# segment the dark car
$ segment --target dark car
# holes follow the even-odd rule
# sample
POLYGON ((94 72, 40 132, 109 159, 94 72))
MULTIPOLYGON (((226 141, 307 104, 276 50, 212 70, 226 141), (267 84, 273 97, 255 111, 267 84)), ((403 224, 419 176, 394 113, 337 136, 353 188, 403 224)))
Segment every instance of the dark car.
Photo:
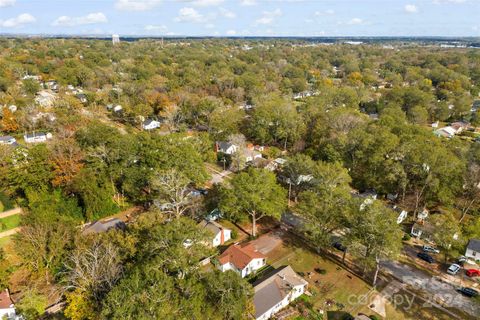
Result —
POLYGON ((470 288, 466 287, 462 287, 462 288, 457 289, 457 291, 468 297, 475 297, 479 294, 477 290, 470 288))
POLYGON ((346 247, 339 242, 335 242, 331 245, 338 250, 345 252, 347 249, 346 247))
POLYGON ((417 254, 417 257, 429 263, 433 263, 434 261, 433 257, 426 253, 422 252, 417 254))

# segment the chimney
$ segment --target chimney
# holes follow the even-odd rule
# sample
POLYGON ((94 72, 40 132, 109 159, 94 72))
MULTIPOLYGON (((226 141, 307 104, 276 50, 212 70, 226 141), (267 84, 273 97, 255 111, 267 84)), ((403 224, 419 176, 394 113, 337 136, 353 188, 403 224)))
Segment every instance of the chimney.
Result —
POLYGON ((220 244, 223 245, 225 241, 224 229, 222 228, 220 228, 220 244))

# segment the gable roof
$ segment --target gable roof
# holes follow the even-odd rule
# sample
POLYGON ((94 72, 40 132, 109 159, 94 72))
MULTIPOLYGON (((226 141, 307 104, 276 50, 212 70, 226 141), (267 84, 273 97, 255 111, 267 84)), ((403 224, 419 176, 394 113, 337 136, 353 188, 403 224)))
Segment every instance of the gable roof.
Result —
POLYGON ((214 221, 202 220, 198 225, 199 227, 204 228, 205 228, 210 231, 216 236, 217 234, 221 232, 222 228, 224 230, 228 229, 222 226, 214 221))
POLYGON ((113 228, 122 229, 126 228, 125 227, 125 223, 119 219, 118 218, 114 218, 106 221, 97 221, 91 224, 84 229, 82 233, 84 234, 99 233, 105 232, 113 228))
POLYGON ((474 250, 472 251, 480 252, 480 239, 470 239, 468 245, 467 244, 467 249, 474 250))
POLYGON ((11 136, 0 136, 0 143, 4 142, 8 142, 12 140, 12 139, 15 140, 15 138, 11 136))
POLYGON ((231 246, 226 249, 219 257, 219 262, 223 265, 229 262, 234 265, 237 269, 242 270, 254 259, 258 258, 263 259, 267 257, 255 249, 253 243, 248 243, 248 244, 241 246, 237 244, 231 246))
POLYGON ((225 151, 229 149, 231 147, 235 145, 229 142, 224 141, 220 141, 219 143, 218 141, 218 149, 221 150, 225 150, 225 151))
POLYGON ((254 294, 255 315, 256 319, 262 315, 280 302, 288 295, 295 286, 303 285, 304 286, 308 284, 307 281, 302 278, 289 266, 285 266, 276 270, 269 276, 254 286, 255 296, 254 294))
POLYGON ((6 289, 0 292, 0 309, 7 309, 13 307, 13 302, 10 297, 10 295, 8 289, 6 289))

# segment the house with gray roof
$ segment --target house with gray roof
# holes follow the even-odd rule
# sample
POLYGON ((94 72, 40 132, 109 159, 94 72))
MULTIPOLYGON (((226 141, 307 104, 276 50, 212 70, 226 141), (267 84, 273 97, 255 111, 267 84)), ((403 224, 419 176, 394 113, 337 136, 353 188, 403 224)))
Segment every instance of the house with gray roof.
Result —
POLYGON ((0 144, 12 145, 16 145, 16 139, 14 137, 10 136, 0 136, 0 144))
POLYGON ((216 247, 224 244, 231 239, 231 232, 233 232, 229 229, 224 227, 218 223, 214 221, 206 220, 202 220, 198 225, 200 228, 208 230, 209 232, 213 234, 213 235, 210 239, 209 245, 216 247))
POLYGON ((467 246, 465 256, 468 258, 470 258, 477 261, 480 261, 480 239, 470 239, 467 246))
POLYGON ((301 277, 289 266, 285 266, 278 269, 254 285, 255 320, 264 320, 269 319, 278 312, 289 305, 293 301, 302 295, 306 290, 308 282, 301 277))
POLYGON ((82 232, 82 235, 103 233, 108 231, 111 229, 119 229, 123 230, 126 228, 126 224, 121 220, 117 218, 113 218, 107 220, 101 221, 97 221, 85 227, 82 232))

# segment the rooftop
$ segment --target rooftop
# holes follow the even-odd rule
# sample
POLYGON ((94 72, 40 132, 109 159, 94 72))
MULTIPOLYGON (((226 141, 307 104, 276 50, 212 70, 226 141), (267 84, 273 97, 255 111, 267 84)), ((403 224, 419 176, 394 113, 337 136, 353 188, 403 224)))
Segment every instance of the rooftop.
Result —
POLYGON ((470 239, 467 246, 468 249, 478 252, 480 252, 480 239, 470 239))
POLYGON ((256 319, 284 299, 291 291, 296 286, 303 285, 307 285, 307 281, 302 278, 298 275, 295 272, 290 266, 285 266, 278 269, 272 274, 254 286, 255 295, 254 296, 255 312, 256 319))
POLYGON ((242 246, 237 244, 233 245, 229 247, 219 256, 219 260, 222 265, 229 262, 233 264, 237 269, 242 270, 254 259, 257 258, 263 259, 266 258, 263 254, 257 251, 252 243, 248 243, 242 246))
POLYGON ((13 301, 11 300, 10 295, 8 289, 6 289, 0 292, 0 309, 5 309, 13 307, 13 301))

